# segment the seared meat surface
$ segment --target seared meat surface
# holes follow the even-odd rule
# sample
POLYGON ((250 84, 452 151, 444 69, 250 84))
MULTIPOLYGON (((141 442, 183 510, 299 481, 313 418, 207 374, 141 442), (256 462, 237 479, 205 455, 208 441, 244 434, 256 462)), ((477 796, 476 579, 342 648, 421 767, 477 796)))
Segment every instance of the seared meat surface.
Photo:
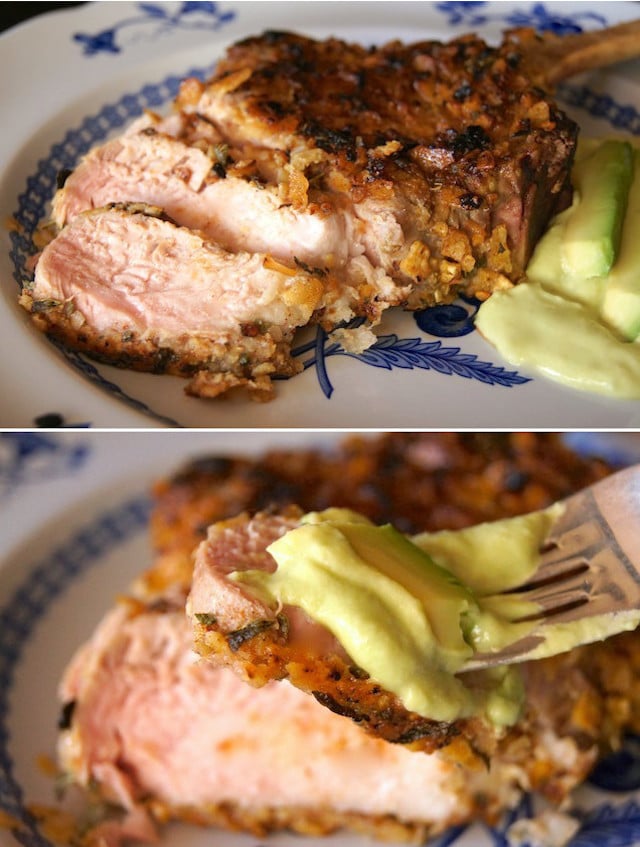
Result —
MULTIPOLYGON (((233 255, 260 254, 266 263, 283 263, 289 271, 302 270, 315 278, 314 298, 306 298, 303 312, 284 325, 272 322, 268 310, 255 320, 274 340, 271 357, 265 348, 255 360, 253 336, 229 349, 216 324, 207 328, 212 345, 225 346, 225 355, 193 355, 189 338, 195 331, 186 319, 179 340, 146 339, 134 354, 123 340, 138 332, 135 322, 125 326, 112 298, 99 298, 99 308, 82 296, 89 290, 121 287, 121 280, 108 264, 95 279, 66 285, 65 310, 48 314, 49 295, 40 260, 23 304, 36 318, 36 325, 73 347, 120 366, 158 371, 157 362, 172 358, 171 373, 194 375, 188 391, 210 397, 243 383, 263 398, 270 396, 272 376, 291 376, 290 341, 295 328, 317 322, 355 353, 376 341, 372 329, 390 306, 415 310, 468 294, 482 299, 521 280, 531 250, 550 217, 567 203, 577 127, 534 82, 526 60, 531 42, 513 32, 495 49, 473 35, 447 43, 389 44, 372 49, 334 39, 319 41, 292 33, 269 32, 231 46, 210 81, 185 80, 170 116, 145 115, 120 136, 88 153, 53 199, 53 223, 61 230, 49 251, 83 212, 119 204, 145 204, 158 207, 174 222, 233 255), (365 325, 345 332, 343 324, 358 317, 365 325), (76 331, 80 314, 86 323, 81 336, 76 331), (98 310, 103 328, 91 325, 98 310)), ((226 262, 228 277, 239 275, 238 298, 261 309, 254 290, 242 282, 243 271, 226 262)), ((68 279, 78 282, 75 256, 65 255, 68 279)), ((235 339, 247 336, 232 313, 226 331, 235 320, 235 339)), ((202 295, 196 272, 192 300, 202 295)), ((159 337, 172 335, 168 327, 157 326, 159 337)))
POLYGON ((408 291, 405 306, 416 308, 450 300, 459 292, 481 296, 520 279, 533 246, 552 213, 566 203, 577 127, 523 71, 523 56, 515 32, 496 49, 472 35, 445 44, 432 41, 404 45, 396 41, 375 49, 331 39, 318 41, 289 33, 271 32, 232 46, 192 108, 212 122, 233 146, 288 151, 292 170, 302 151, 313 151, 316 159, 304 169, 310 197, 318 202, 347 203, 363 228, 367 254, 408 291))
POLYGON ((296 504, 305 511, 320 511, 335 506, 353 509, 379 524, 389 522, 407 534, 458 528, 541 509, 605 476, 608 467, 601 461, 582 462, 552 434, 506 433, 432 433, 390 434, 375 438, 353 436, 337 450, 273 451, 259 458, 203 456, 156 486, 157 505, 151 520, 151 534, 160 555, 151 571, 140 576, 140 591, 146 595, 165 596, 170 590, 184 597, 192 586, 193 552, 206 537, 210 525, 242 514, 279 511, 296 504))

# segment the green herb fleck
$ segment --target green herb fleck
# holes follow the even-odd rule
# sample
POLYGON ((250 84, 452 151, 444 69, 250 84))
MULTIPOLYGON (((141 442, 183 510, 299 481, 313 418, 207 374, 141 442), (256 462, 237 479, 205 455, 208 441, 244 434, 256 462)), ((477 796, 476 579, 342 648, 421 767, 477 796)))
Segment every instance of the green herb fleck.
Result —
POLYGON ((249 624, 242 628, 231 632, 227 634, 226 639, 231 650, 235 652, 239 649, 242 644, 264 631, 272 627, 276 624, 276 620, 259 620, 249 624))
POLYGON ((195 617, 199 624, 206 626, 211 626, 216 623, 217 619, 215 615, 211 613, 196 613, 195 617))
POLYGON ((53 299, 45 299, 43 300, 39 300, 33 301, 31 308, 32 313, 38 313, 47 311, 51 309, 60 307, 62 305, 62 301, 57 300, 53 299))

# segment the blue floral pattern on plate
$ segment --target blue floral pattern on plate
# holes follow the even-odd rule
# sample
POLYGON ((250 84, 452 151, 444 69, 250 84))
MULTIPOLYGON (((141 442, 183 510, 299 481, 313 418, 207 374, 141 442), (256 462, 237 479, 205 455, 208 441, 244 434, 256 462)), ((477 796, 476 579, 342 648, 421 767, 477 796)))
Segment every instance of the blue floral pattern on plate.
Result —
POLYGON ((235 12, 220 8, 220 4, 215 2, 181 2, 175 10, 175 4, 167 3, 138 3, 139 14, 122 20, 110 27, 93 34, 78 32, 73 35, 73 39, 82 46, 84 55, 91 56, 98 54, 118 54, 129 44, 134 45, 141 39, 154 40, 176 29, 216 31, 235 19, 235 12))
MULTIPOLYGON (((74 41, 81 45, 85 56, 101 54, 119 54, 129 43, 134 45, 139 39, 154 40, 175 29, 208 29, 215 32, 235 19, 235 12, 222 8, 218 2, 194 2, 189 0, 178 4, 142 2, 138 4, 139 14, 124 18, 112 26, 94 33, 78 32, 73 35, 74 41)), ((444 16, 450 26, 463 26, 467 28, 475 28, 496 21, 511 27, 530 26, 542 31, 550 31, 563 35, 582 31, 585 27, 604 26, 607 20, 603 15, 588 11, 578 11, 573 14, 560 14, 548 4, 534 3, 528 8, 500 12, 489 8, 491 3, 472 2, 443 2, 433 4, 436 10, 444 16)))
POLYGON ((524 8, 505 12, 496 11, 495 3, 466 1, 464 2, 444 2, 435 4, 437 10, 445 16, 450 26, 463 26, 467 28, 476 28, 498 20, 504 26, 515 27, 532 27, 542 31, 550 31, 560 35, 582 32, 585 26, 606 26, 606 19, 603 15, 587 11, 578 11, 573 14, 560 14, 548 4, 540 3, 532 3, 528 10, 524 8))
POLYGON ((31 432, 2 432, 0 436, 0 498, 11 493, 20 485, 58 478, 72 474, 86 461, 92 449, 86 439, 69 443, 44 434, 31 432))
POLYGON ((53 847, 50 841, 42 835, 35 819, 24 806, 25 799, 21 787, 14 777, 14 767, 9 745, 10 696, 15 676, 24 648, 51 604, 82 573, 98 562, 100 558, 147 526, 151 505, 147 496, 137 496, 106 512, 52 551, 39 563, 0 611, 0 810, 19 823, 11 832, 17 842, 25 847, 53 847))
MULTIPOLYGON (((426 341, 420 338, 400 338, 395 334, 383 335, 367 350, 358 354, 349 352, 336 342, 332 342, 327 333, 320 328, 316 333, 315 339, 292 349, 293 357, 300 357, 313 350, 313 355, 303 361, 303 369, 315 367, 320 388, 326 397, 330 398, 334 390, 328 374, 327 359, 333 356, 346 356, 374 367, 390 370, 394 368, 432 370, 445 375, 453 375, 476 380, 488 385, 511 387, 529 382, 530 378, 496 365, 479 360, 475 355, 462 352, 459 347, 444 347, 440 341, 426 341)), ((459 327, 457 306, 434 308, 453 313, 453 317, 447 324, 450 329, 453 324, 459 327)), ((433 310, 417 313, 416 322, 422 314, 427 315, 433 310)), ((440 311, 437 320, 443 318, 440 311)), ((449 330, 449 336, 454 334, 449 330)))

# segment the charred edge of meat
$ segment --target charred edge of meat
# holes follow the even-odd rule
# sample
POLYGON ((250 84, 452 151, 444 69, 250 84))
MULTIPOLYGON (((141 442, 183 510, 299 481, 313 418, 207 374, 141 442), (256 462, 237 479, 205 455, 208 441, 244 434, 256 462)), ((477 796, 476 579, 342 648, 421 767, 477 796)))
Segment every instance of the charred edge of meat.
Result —
POLYGON ((223 633, 215 626, 202 628, 209 634, 206 642, 200 642, 203 657, 217 652, 231 660, 231 665, 244 672, 250 668, 249 678, 253 684, 263 684, 273 679, 288 678, 293 685, 310 694, 322 705, 339 715, 350 718, 370 734, 391 742, 430 752, 445 746, 454 738, 465 733, 466 722, 449 723, 434 721, 407 709, 397 697, 369 679, 368 675, 336 656, 326 656, 311 664, 287 645, 288 621, 282 614, 275 620, 259 620, 231 633, 223 633), (214 633, 214 641, 209 640, 214 633))
POLYGON ((57 725, 58 729, 62 731, 70 729, 72 724, 73 716, 76 706, 76 701, 72 700, 63 704, 57 725))
MULTIPOLYGON (((97 362, 125 369, 139 370, 157 375, 168 373, 187 377, 193 375, 203 368, 203 364, 187 364, 179 361, 178 355, 169 348, 159 348, 146 353, 129 352, 121 350, 112 353, 109 349, 109 342, 105 342, 103 349, 97 350, 88 346, 81 350, 97 362), (179 364, 177 372, 175 366, 179 364)), ((122 337, 123 343, 135 343, 135 339, 131 337, 122 337)), ((54 337, 60 337, 56 332, 48 330, 46 331, 54 337)), ((79 341, 83 341, 81 336, 79 341)))
POLYGON ((252 45, 258 40, 264 41, 265 44, 270 45, 280 44, 284 42, 286 44, 291 40, 291 31, 268 29, 263 31, 259 39, 254 35, 248 37, 239 41, 235 42, 235 47, 243 47, 252 45))
POLYGON ((456 725, 437 721, 422 720, 416 722, 393 740, 396 744, 409 745, 427 738, 434 742, 438 746, 443 746, 450 742, 453 737, 460 735, 460 730, 456 725))
POLYGON ((45 299, 41 300, 33 300, 30 308, 31 314, 39 314, 47 312, 53 309, 61 308, 64 304, 63 301, 52 299, 45 299))
POLYGON ((283 104, 282 102, 275 100, 260 100, 260 106, 263 113, 263 117, 268 121, 276 122, 296 112, 295 107, 283 104))
POLYGON ((317 147, 331 154, 343 153, 348 161, 353 162, 357 161, 357 141, 350 129, 334 130, 322 125, 317 121, 311 119, 304 122, 299 129, 302 135, 314 140, 317 147))
POLYGON ((354 665, 350 665, 348 669, 349 673, 356 679, 361 680, 367 680, 370 678, 370 674, 364 669, 354 665))
POLYGON ((170 483, 174 485, 178 485, 185 482, 189 482, 203 475, 207 477, 220 478, 227 478, 236 468, 236 461, 226 456, 202 456, 191 460, 183 469, 171 477, 170 483))
POLYGON ((341 716, 346 717, 357 723, 370 723, 370 716, 355 706, 344 704, 328 693, 317 690, 312 690, 311 694, 319 703, 334 713, 341 716))
POLYGON ((61 168, 58 172, 56 176, 56 186, 57 190, 61 190, 64 186, 69 176, 73 173, 73 169, 65 168, 61 168))
POLYGON ((476 150, 484 150, 489 148, 492 142, 485 130, 480 125, 469 125, 462 131, 458 131, 454 129, 449 129, 440 135, 438 139, 439 143, 446 149, 451 150, 455 156, 459 158, 467 154, 476 150))
POLYGON ((460 734, 460 729, 454 724, 427 719, 410 715, 406 721, 397 726, 387 721, 390 715, 369 713, 360 708, 357 704, 338 699, 329 693, 315 689, 310 692, 319 703, 337 715, 348 718, 358 724, 365 724, 369 730, 377 734, 377 730, 384 729, 383 737, 387 742, 403 745, 410 745, 416 742, 428 740, 430 748, 435 749, 444 746, 454 737, 460 734))
POLYGON ((479 209, 483 204, 483 199, 481 196, 470 193, 466 193, 460 197, 460 204, 463 209, 470 211, 479 209))
MULTIPOLYGON (((301 363, 292 359, 286 345, 275 344, 268 334, 255 337, 268 346, 266 353, 261 349, 238 349, 237 344, 224 345, 214 339, 201 339, 200 349, 196 350, 186 340, 176 339, 175 347, 160 346, 152 339, 144 339, 129 331, 99 332, 84 324, 77 328, 73 326, 70 317, 74 311, 73 303, 54 300, 36 300, 25 290, 19 302, 31 314, 38 329, 70 348, 86 354, 96 361, 116 367, 157 374, 169 374, 186 378, 209 372, 240 381, 252 378, 254 370, 267 360, 274 369, 273 373, 284 378, 296 375, 302 368, 301 363), (185 342, 188 349, 181 349, 185 342)), ((246 336, 247 342, 254 341, 250 336, 246 336)))

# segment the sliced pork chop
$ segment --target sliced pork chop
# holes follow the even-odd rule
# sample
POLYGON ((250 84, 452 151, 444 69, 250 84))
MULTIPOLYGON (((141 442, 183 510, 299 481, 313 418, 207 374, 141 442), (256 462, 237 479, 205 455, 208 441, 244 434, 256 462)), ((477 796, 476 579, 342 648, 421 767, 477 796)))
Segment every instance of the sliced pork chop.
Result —
MULTIPOLYGON (((154 841, 156 824, 174 819, 249 831, 260 837, 270 830, 288 828, 304 834, 320 835, 344 827, 385 839, 418 841, 454 825, 475 819, 494 820, 532 784, 544 785, 550 797, 561 796, 587 774, 596 749, 578 743, 562 725, 552 687, 543 677, 531 684, 531 704, 545 716, 513 735, 487 767, 471 767, 445 754, 420 755, 364 734, 353 723, 326 710, 313 699, 286 683, 271 683, 257 690, 245 684, 233 672, 197 661, 190 648, 190 628, 182 610, 147 610, 138 603, 123 603, 109 612, 69 665, 60 687, 64 719, 59 741, 59 761, 68 778, 92 793, 97 804, 91 818, 104 816, 91 833, 93 842, 112 847, 127 839, 154 841)), ((566 668, 571 686, 571 701, 596 694, 579 672, 566 668)))
MULTIPOLYGON (((368 831, 435 832, 470 815, 474 802, 463 772, 452 762, 436 757, 416 757, 401 748, 364 736, 352 723, 332 714, 292 686, 272 684, 258 691, 243 683, 232 673, 197 661, 190 648, 189 624, 180 610, 156 612, 125 604, 111 610, 71 663, 60 686, 61 699, 66 704, 67 726, 59 738, 59 759, 64 770, 86 788, 97 782, 102 798, 127 811, 125 820, 107 821, 95 832, 111 845, 124 835, 149 840, 152 820, 175 817, 201 823, 219 823, 261 834, 272 828, 290 827, 303 832, 325 832, 345 824, 368 831)), ((492 803, 503 804, 512 787, 495 783, 492 803)), ((494 783, 486 774, 480 774, 479 785, 494 783)))
POLYGON ((312 266, 330 268, 345 263, 349 247, 344 224, 339 215, 323 215, 319 210, 301 215, 278 196, 277 186, 266 187, 230 174, 220 177, 216 170, 217 160, 215 150, 206 152, 158 130, 151 125, 134 133, 129 132, 90 152, 67 179, 54 198, 53 219, 60 229, 82 212, 112 203, 139 202, 157 206, 180 225, 199 230, 228 250, 269 253, 276 258, 293 263, 297 259, 312 266))
POLYGON ((290 345, 295 329, 308 323, 331 280, 274 262, 263 254, 229 253, 197 233, 165 219, 160 210, 147 207, 117 205, 79 216, 44 249, 37 263, 33 285, 24 293, 21 301, 44 331, 106 362, 135 369, 191 376, 190 393, 209 397, 241 383, 254 392, 269 394, 271 375, 290 375, 299 368, 290 355, 290 345))
MULTIPOLYGON (((172 220, 239 256, 262 253, 323 280, 286 327, 286 332, 314 321, 336 336, 349 352, 361 352, 376 341, 372 330, 389 307, 416 309, 453 300, 459 293, 483 298, 520 280, 532 248, 551 216, 568 202, 577 127, 529 77, 517 36, 510 36, 496 49, 470 35, 446 44, 434 42, 366 48, 334 39, 319 41, 289 33, 269 32, 231 46, 208 84, 186 79, 168 118, 145 114, 120 137, 88 153, 53 199, 53 219, 66 246, 78 231, 74 225, 79 214, 110 204, 142 203, 160 207, 172 220), (356 317, 365 319, 359 327, 344 331, 344 325, 356 317)), ((72 347, 126 367, 200 375, 190 384, 194 395, 215 396, 234 384, 260 385, 253 393, 266 399, 265 371, 287 376, 295 371, 279 338, 265 336, 232 348, 224 335, 205 345, 186 315, 179 342, 136 337, 122 345, 121 323, 115 311, 109 324, 102 285, 85 289, 82 333, 56 309, 42 311, 45 298, 37 294, 36 325, 72 347)), ((259 315, 265 301, 246 285, 239 299, 248 307, 247 296, 254 296, 252 326, 273 326, 271 304, 259 315)), ((151 296, 137 307, 139 322, 155 326, 151 296)), ((73 255, 66 253, 68 286, 75 287, 81 274, 73 255)), ((158 273, 163 280, 172 274, 171 263, 158 273)), ((29 292, 21 302, 34 314, 29 292)), ((43 282, 40 270, 35 283, 36 293, 43 282)), ((227 273, 234 275, 233 263, 225 262, 227 273)))
POLYGON ((294 160, 304 151, 315 153, 304 172, 316 193, 347 198, 367 228, 368 258, 412 288, 407 304, 411 309, 449 300, 461 292, 483 296, 520 280, 530 253, 550 216, 568 202, 570 173, 578 128, 528 74, 525 60, 532 45, 521 46, 517 33, 511 34, 496 49, 475 36, 465 36, 444 44, 433 41, 404 45, 396 41, 375 49, 331 38, 321 41, 286 32, 268 32, 232 45, 198 98, 191 80, 183 105, 212 122, 236 149, 284 151, 294 160), (388 238, 390 222, 396 234, 388 238))
POLYGON ((198 216, 199 209, 189 210, 190 203, 197 203, 198 193, 211 173, 213 165, 211 158, 200 147, 187 145, 177 138, 157 130, 158 120, 146 116, 121 136, 91 150, 65 180, 53 199, 52 219, 60 230, 83 212, 113 203, 137 202, 162 207, 169 216, 184 226, 205 230, 198 222, 206 222, 207 218, 198 216))
MULTIPOLYGON (((265 253, 293 266, 307 267, 332 274, 335 284, 327 289, 317 312, 320 320, 327 330, 356 316, 365 316, 374 324, 384 309, 405 301, 409 287, 395 285, 378 261, 368 259, 368 228, 346 204, 322 202, 293 203, 286 168, 279 167, 281 179, 266 183, 256 161, 236 161, 211 124, 184 113, 176 113, 163 120, 150 115, 141 119, 124 134, 92 150, 71 173, 53 199, 53 220, 60 229, 85 211, 115 203, 142 203, 158 206, 176 223, 199 231, 230 252, 265 253)), ((387 237, 394 238, 392 227, 387 237)))

